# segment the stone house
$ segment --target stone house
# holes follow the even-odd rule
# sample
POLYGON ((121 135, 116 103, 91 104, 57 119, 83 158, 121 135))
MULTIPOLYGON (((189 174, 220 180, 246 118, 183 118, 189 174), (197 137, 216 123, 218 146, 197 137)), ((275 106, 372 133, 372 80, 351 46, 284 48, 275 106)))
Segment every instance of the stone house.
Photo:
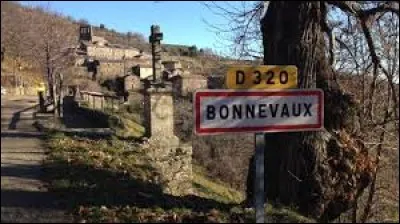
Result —
MULTIPOLYGON (((111 78, 122 77, 129 73, 135 65, 151 65, 151 55, 144 52, 139 49, 110 43, 102 37, 93 35, 93 28, 89 25, 81 25, 79 32, 79 44, 77 47, 75 54, 75 66, 84 68, 86 70, 86 74, 94 80, 111 78)), ((81 71, 82 73, 82 69, 77 69, 81 71)))

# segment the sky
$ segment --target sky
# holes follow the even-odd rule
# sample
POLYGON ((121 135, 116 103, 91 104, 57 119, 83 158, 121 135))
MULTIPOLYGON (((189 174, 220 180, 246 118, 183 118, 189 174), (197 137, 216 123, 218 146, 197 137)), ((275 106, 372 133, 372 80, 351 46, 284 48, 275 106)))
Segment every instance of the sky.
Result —
MULTIPOLYGON (((198 1, 98 1, 21 1, 23 5, 37 6, 36 5, 46 6, 50 3, 50 10, 59 12, 67 16, 71 16, 75 19, 86 19, 90 24, 98 26, 103 23, 107 28, 114 29, 119 32, 138 32, 143 34, 147 39, 150 33, 150 28, 153 23, 159 25, 164 35, 164 39, 161 43, 191 45, 195 45, 199 48, 211 48, 219 52, 224 51, 224 46, 221 41, 217 36, 203 20, 205 19, 216 24, 225 24, 227 21, 221 17, 214 14, 198 1)), ((230 2, 234 5, 240 2, 230 2)))

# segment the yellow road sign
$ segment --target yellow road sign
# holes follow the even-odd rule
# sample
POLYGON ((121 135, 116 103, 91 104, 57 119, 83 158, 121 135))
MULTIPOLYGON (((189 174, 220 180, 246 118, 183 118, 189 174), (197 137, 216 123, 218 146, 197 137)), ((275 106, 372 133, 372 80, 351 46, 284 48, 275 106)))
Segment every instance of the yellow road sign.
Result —
POLYGON ((284 89, 297 88, 297 76, 298 74, 297 67, 292 65, 264 65, 262 66, 236 66, 229 68, 226 76, 225 83, 226 87, 230 89, 284 89))
POLYGON ((38 92, 45 92, 46 91, 46 87, 44 83, 42 82, 36 87, 38 88, 36 88, 38 92))

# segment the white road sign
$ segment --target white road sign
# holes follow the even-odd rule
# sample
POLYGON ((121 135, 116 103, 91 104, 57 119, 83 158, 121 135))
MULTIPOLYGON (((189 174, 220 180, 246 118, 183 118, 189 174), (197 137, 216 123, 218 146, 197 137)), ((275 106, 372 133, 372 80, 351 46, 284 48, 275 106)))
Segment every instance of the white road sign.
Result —
POLYGON ((242 132, 277 132, 300 131, 310 131, 321 130, 323 127, 323 91, 319 89, 298 89, 294 90, 248 90, 244 91, 232 90, 200 90, 196 92, 194 96, 195 126, 195 133, 199 135, 206 135, 223 133, 242 132))

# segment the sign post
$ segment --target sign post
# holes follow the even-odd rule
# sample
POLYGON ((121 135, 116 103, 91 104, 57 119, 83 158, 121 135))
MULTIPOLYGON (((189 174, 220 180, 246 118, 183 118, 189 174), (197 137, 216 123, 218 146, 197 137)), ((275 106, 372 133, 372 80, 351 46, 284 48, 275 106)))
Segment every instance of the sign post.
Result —
POLYGON ((294 90, 212 90, 197 91, 194 96, 195 126, 195 132, 199 135, 206 135, 228 133, 237 133, 250 132, 255 133, 255 161, 256 169, 254 187, 254 203, 257 223, 264 223, 264 205, 265 201, 264 180, 264 151, 266 147, 264 133, 269 132, 311 131, 321 130, 323 127, 323 92, 318 89, 296 89, 294 90))
POLYGON ((262 133, 256 133, 255 136, 255 156, 256 174, 254 180, 254 199, 255 207, 256 223, 264 223, 264 204, 265 200, 264 189, 264 152, 266 144, 265 143, 264 133, 260 132, 262 133))
MULTIPOLYGON (((228 71, 226 78, 226 84, 228 88, 241 89, 253 88, 258 89, 279 88, 283 89, 288 88, 297 88, 297 66, 260 66, 256 67, 248 66, 240 66, 238 67, 231 67, 228 71)), ((256 216, 256 223, 264 223, 264 204, 265 200, 264 191, 264 151, 266 146, 264 133, 260 132, 255 134, 255 153, 256 173, 254 181, 254 200, 256 216)))
POLYGON ((228 133, 239 133, 248 132, 255 133, 255 160, 256 170, 254 182, 254 202, 256 223, 264 223, 264 206, 265 202, 264 177, 264 151, 266 146, 264 133, 273 132, 314 131, 323 130, 324 110, 323 91, 319 89, 297 89, 297 67, 289 65, 285 66, 269 65, 263 66, 236 66, 229 69, 226 76, 225 85, 229 90, 199 90, 194 93, 195 131, 196 135, 210 135, 228 133))

